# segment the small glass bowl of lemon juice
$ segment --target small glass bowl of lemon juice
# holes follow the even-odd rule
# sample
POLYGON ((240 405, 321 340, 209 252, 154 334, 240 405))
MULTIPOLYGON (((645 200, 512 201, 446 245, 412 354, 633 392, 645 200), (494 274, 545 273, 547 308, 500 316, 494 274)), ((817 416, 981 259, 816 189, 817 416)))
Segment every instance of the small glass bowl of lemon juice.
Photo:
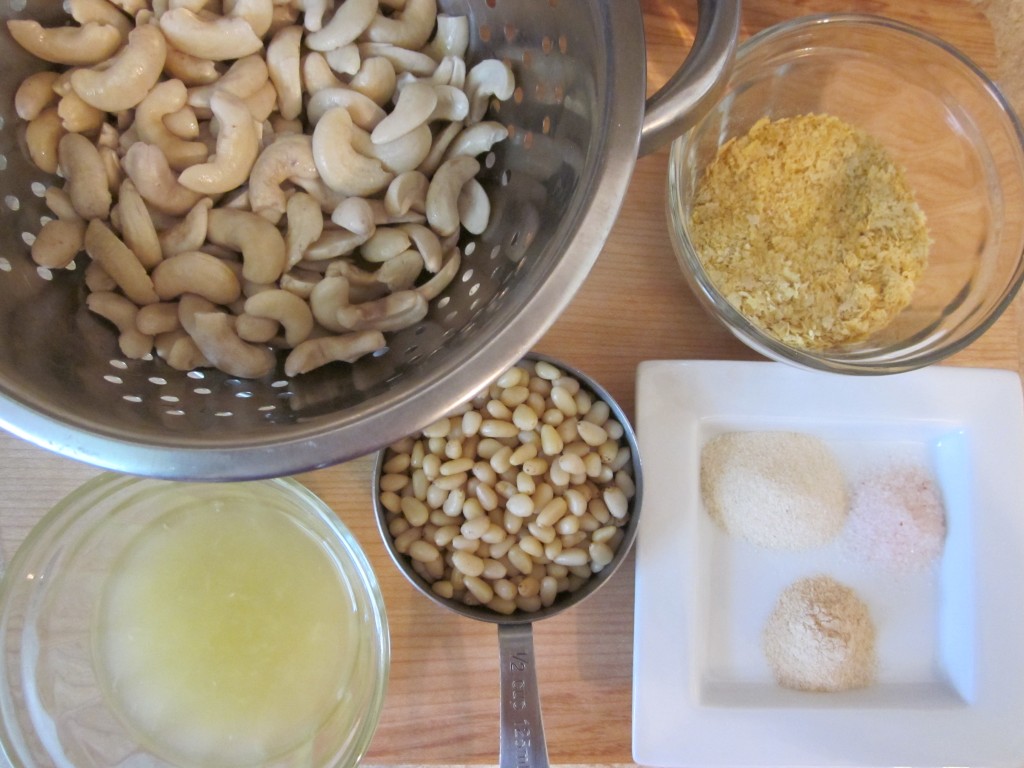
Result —
POLYGON ((389 667, 389 636, 382 598, 372 568, 352 535, 321 500, 293 479, 279 479, 239 483, 182 483, 105 473, 82 486, 49 511, 17 551, 0 585, 0 637, 3 665, 0 669, 0 744, 13 765, 102 766, 127 765, 244 768, 248 766, 339 766, 356 764, 368 747, 382 707, 389 667))

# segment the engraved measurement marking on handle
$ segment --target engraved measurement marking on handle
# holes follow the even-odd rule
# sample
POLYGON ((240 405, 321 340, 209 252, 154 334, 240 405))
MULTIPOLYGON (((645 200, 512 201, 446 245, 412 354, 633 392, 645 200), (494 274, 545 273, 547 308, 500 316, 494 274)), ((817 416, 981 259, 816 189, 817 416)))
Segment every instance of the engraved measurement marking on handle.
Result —
MULTIPOLYGON (((512 723, 513 735, 513 745, 515 752, 515 765, 526 768, 532 764, 532 729, 529 719, 523 719, 512 723)), ((510 706, 513 711, 520 713, 527 709, 529 705, 526 680, 518 677, 512 677, 510 688, 510 706)), ((530 668, 530 661, 528 653, 521 652, 512 654, 509 661, 509 667, 512 673, 526 673, 530 668)))

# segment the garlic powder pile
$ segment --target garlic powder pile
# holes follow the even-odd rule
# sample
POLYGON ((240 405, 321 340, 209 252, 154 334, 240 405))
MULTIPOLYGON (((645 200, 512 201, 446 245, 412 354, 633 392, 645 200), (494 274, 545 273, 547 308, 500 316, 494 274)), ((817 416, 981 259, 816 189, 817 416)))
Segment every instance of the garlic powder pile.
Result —
POLYGON ((876 668, 875 629, 868 607, 852 588, 824 575, 798 580, 782 592, 765 626, 763 638, 765 656, 779 685, 796 690, 832 692, 866 687, 874 681, 876 668))
POLYGON ((864 339, 889 324, 910 301, 916 283, 925 268, 930 243, 925 217, 902 173, 877 139, 833 116, 812 114, 772 121, 760 119, 746 135, 723 145, 697 192, 690 226, 694 245, 712 281, 734 307, 769 334, 790 345, 810 349, 822 349, 864 339))

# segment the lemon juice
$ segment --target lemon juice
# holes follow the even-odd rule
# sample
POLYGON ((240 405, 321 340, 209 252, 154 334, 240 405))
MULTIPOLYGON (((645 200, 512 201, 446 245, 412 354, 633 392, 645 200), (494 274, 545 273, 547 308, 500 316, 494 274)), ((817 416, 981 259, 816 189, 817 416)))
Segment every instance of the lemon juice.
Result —
POLYGON ((196 765, 238 766, 265 762, 305 744, 345 697, 346 683, 355 664, 360 619, 352 597, 330 552, 294 519, 257 499, 229 500, 170 509, 137 536, 117 563, 105 588, 95 626, 94 647, 99 675, 116 711, 153 749, 173 761, 196 765))

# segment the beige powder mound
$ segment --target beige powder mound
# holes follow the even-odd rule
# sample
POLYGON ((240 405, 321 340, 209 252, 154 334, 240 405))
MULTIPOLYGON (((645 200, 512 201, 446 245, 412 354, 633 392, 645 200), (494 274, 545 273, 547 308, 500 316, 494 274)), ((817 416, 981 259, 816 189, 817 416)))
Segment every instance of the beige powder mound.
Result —
POLYGON ((848 506, 847 482, 842 469, 826 444, 814 436, 794 432, 755 431, 726 433, 711 440, 701 452, 701 494, 707 513, 728 533, 766 548, 800 550, 825 545, 838 535, 846 521, 848 506))
POLYGON ((873 682, 876 668, 875 649, 875 629, 867 606, 852 589, 827 576, 818 576, 798 581, 783 591, 765 626, 763 637, 765 655, 779 686, 798 690, 832 692, 866 687, 873 682))

